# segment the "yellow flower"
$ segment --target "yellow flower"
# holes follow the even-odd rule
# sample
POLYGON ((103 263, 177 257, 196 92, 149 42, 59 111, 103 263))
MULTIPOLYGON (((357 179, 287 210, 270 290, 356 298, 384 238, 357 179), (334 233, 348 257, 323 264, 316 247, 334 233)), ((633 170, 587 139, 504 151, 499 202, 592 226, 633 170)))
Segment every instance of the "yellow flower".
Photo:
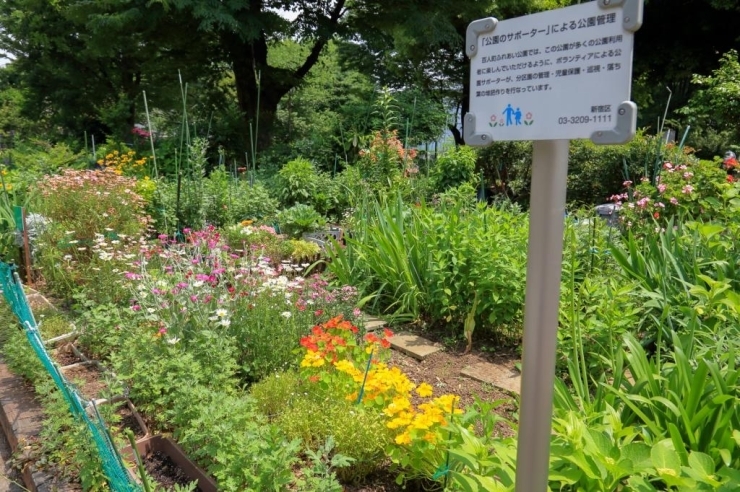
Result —
POLYGON ((459 403, 459 396, 450 394, 446 394, 439 397, 434 400, 434 404, 440 408, 447 414, 448 414, 454 410, 454 414, 462 414, 463 412, 461 409, 457 408, 459 403))
POLYGON ((411 444, 411 438, 408 432, 405 432, 395 437, 395 440, 396 444, 402 445, 406 445, 411 444))
POLYGON ((411 407, 411 404, 407 397, 399 396, 394 398, 393 402, 384 409, 384 413, 388 416, 392 416, 396 414, 401 412, 406 411, 411 407))
POLYGON ((411 424, 411 427, 414 429, 426 430, 433 426, 436 421, 427 414, 417 414, 411 424))
POLYGON ((301 362, 301 367, 318 367, 322 366, 325 362, 323 356, 319 353, 314 351, 308 350, 301 362))
POLYGON ((428 397, 432 396, 433 392, 433 390, 432 386, 426 383, 421 383, 416 389, 416 393, 421 397, 428 397))

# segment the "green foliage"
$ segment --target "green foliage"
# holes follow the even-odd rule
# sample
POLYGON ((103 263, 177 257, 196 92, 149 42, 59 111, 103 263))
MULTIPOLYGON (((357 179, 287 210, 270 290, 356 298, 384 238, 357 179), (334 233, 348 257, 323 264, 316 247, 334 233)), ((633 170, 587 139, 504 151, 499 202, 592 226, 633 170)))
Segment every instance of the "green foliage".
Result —
POLYGON ((436 192, 443 192, 447 190, 461 185, 465 183, 471 183, 476 179, 475 170, 475 166, 477 153, 473 148, 466 146, 461 146, 450 149, 437 158, 432 174, 433 187, 436 192))
POLYGON ((86 425, 73 418, 66 400, 56 387, 53 381, 31 346, 26 335, 9 309, 6 303, 2 302, 0 312, 3 322, 0 331, 3 359, 11 371, 27 379, 33 386, 43 407, 44 417, 40 438, 41 447, 37 450, 29 445, 28 456, 43 461, 54 467, 55 474, 73 481, 79 480, 85 490, 96 491, 107 490, 107 483, 99 456, 86 425))
POLYGON ((290 240, 289 245, 292 250, 290 254, 291 259, 298 261, 304 261, 313 260, 320 254, 321 250, 320 246, 314 242, 301 240, 290 240))
POLYGON ((298 204, 280 212, 277 217, 281 232, 293 238, 299 238, 304 233, 313 232, 318 230, 325 226, 327 220, 311 206, 302 204, 298 204))
POLYGON ((298 462, 299 440, 286 441, 279 429, 268 423, 255 411, 253 400, 242 395, 224 396, 218 392, 207 392, 205 400, 188 402, 193 416, 186 427, 181 428, 176 435, 180 443, 196 461, 200 462, 217 481, 221 490, 233 492, 260 492, 266 490, 284 490, 294 481, 293 468, 298 462))
POLYGON ((712 146, 701 145, 702 150, 712 152, 720 155, 730 147, 737 148, 740 137, 740 130, 738 130, 738 120, 740 112, 740 64, 737 51, 733 49, 723 54, 719 61, 719 67, 713 71, 711 75, 693 75, 692 82, 697 89, 684 107, 680 108, 678 112, 686 117, 687 122, 695 128, 692 139, 696 144, 707 143, 708 139, 715 139, 712 146))
MULTIPOLYGON (((230 175, 221 166, 205 178, 195 180, 183 179, 180 188, 179 219, 179 227, 199 229, 208 224, 222 226, 230 225, 245 220, 267 220, 275 216, 277 209, 277 201, 271 197, 265 186, 258 181, 251 184, 243 179, 237 179, 230 175)), ((174 232, 178 224, 177 182, 167 180, 160 180, 154 198, 152 216, 156 218, 157 229, 161 232, 174 232)))
POLYGON ((344 395, 327 387, 323 390, 318 383, 308 383, 292 373, 277 373, 254 385, 251 390, 251 395, 258 401, 257 405, 271 416, 273 422, 290 438, 300 439, 307 448, 321 451, 330 435, 335 442, 334 451, 353 460, 348 466, 337 470, 338 476, 344 481, 357 481, 381 467, 385 459, 385 448, 390 442, 391 434, 382 415, 363 406, 357 406, 352 402, 345 400, 344 395))
POLYGON ((310 490, 318 492, 342 492, 345 488, 336 481, 336 470, 350 465, 355 460, 335 452, 335 448, 336 444, 334 439, 331 435, 318 450, 314 451, 310 449, 306 451, 307 456, 310 461, 311 467, 303 467, 302 471, 305 477, 297 482, 297 486, 306 490, 310 490))
POLYGON ((644 344, 661 343, 671 344, 673 333, 688 330, 689 323, 698 316, 708 331, 715 332, 725 323, 737 323, 740 315, 738 299, 733 290, 740 276, 736 261, 735 234, 722 236, 723 228, 716 224, 690 223, 674 228, 670 222, 666 230, 639 239, 632 235, 628 236, 624 248, 615 246, 611 250, 625 277, 638 283, 640 295, 644 300, 647 315, 640 328, 644 344))
POLYGON ((274 184, 275 192, 281 203, 286 208, 298 204, 313 205, 315 195, 318 190, 318 174, 311 162, 302 158, 297 158, 286 163, 280 170, 274 178, 274 184))
POLYGON ((680 164, 668 162, 662 163, 661 169, 650 179, 643 178, 635 187, 631 181, 625 182, 626 192, 612 198, 621 205, 620 218, 624 226, 639 235, 653 232, 656 229, 664 227, 669 223, 692 219, 706 221, 731 221, 740 205, 737 197, 740 192, 740 184, 729 180, 727 172, 716 162, 692 159, 680 164))
POLYGON ((471 210, 460 204, 437 210, 424 206, 408 208, 399 199, 381 204, 370 204, 357 215, 362 218, 344 249, 335 248, 327 252, 331 258, 328 268, 341 282, 356 285, 381 309, 398 317, 415 319, 424 313, 435 323, 447 322, 452 330, 460 328, 477 292, 480 299, 475 314, 480 323, 481 331, 510 335, 517 332, 523 303, 526 254, 527 220, 523 214, 505 207, 491 208, 481 205, 471 210))
POLYGON ((46 340, 67 334, 73 331, 75 327, 71 324, 68 316, 54 311, 45 311, 37 310, 34 314, 39 319, 38 323, 40 333, 43 339, 46 340))
POLYGON ((327 268, 343 284, 354 285, 375 301, 374 305, 386 312, 402 318, 416 318, 422 311, 431 281, 430 276, 431 244, 418 214, 408 209, 399 196, 384 203, 365 201, 361 209, 356 212, 357 221, 351 237, 346 238, 347 248, 334 247, 326 251, 331 261, 327 268))
MULTIPOLYGON (((76 295, 77 304, 75 307, 79 315, 78 321, 81 325, 79 329, 79 344, 85 349, 85 353, 96 360, 107 360, 111 353, 118 349, 121 343, 123 327, 130 323, 130 318, 127 311, 123 310, 120 306, 112 303, 104 304, 93 301, 84 295, 76 295)), ((43 325, 47 324, 46 320, 43 325)))
MULTIPOLYGON (((569 166, 567 186, 567 199, 570 205, 579 206, 605 203, 610 197, 621 190, 625 180, 636 180, 641 176, 652 180, 658 172, 664 161, 671 161, 675 164, 684 164, 692 158, 684 152, 689 150, 673 145, 665 145, 662 139, 639 132, 627 145, 611 146, 596 145, 586 140, 575 140, 570 143, 569 166)), ((529 142, 497 142, 480 151, 477 166, 478 171, 482 172, 486 183, 496 193, 504 195, 528 208, 531 177, 532 148, 529 142)))

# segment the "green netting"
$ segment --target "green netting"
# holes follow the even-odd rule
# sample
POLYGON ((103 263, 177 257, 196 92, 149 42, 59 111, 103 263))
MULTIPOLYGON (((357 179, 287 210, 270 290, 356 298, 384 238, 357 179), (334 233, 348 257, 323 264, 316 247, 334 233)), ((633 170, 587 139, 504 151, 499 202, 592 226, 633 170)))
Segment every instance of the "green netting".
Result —
POLYGON ((84 422, 87 426, 98 451, 107 480, 112 491, 117 492, 127 492, 139 491, 143 489, 129 475, 121 457, 111 439, 106 426, 99 413, 94 403, 81 397, 75 387, 67 382, 49 356, 45 348, 21 283, 14 266, 0 262, 0 285, 6 300, 22 325, 30 343, 38 357, 50 375, 68 403, 71 412, 75 419, 84 422), (87 408, 92 409, 94 417, 88 413, 87 408))

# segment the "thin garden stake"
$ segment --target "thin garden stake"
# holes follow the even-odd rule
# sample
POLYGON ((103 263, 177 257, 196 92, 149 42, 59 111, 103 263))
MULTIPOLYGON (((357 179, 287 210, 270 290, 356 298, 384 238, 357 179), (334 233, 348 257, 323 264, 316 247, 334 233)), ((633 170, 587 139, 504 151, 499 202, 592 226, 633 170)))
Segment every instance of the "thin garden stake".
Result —
POLYGON ((154 165, 154 170, 155 178, 158 178, 158 171, 155 151, 153 139, 153 129, 151 124, 150 115, 148 108, 148 105, 145 91, 143 91, 143 96, 147 121, 148 128, 149 132, 150 146, 151 144, 152 157, 154 165))
POLYGON ((682 149, 684 145, 686 139, 690 130, 691 126, 689 124, 686 129, 682 138, 680 142, 679 149, 682 149))
POLYGON ((371 363, 375 348, 373 345, 367 362, 366 369, 363 380, 358 397, 357 404, 360 404, 364 395, 364 390, 371 363))
MULTIPOLYGON (((669 92, 669 96, 666 105, 662 121, 659 126, 659 132, 658 130, 659 135, 662 135, 664 126, 667 116, 667 114, 672 96, 672 91, 667 85, 666 88, 669 92)), ((667 140, 666 138, 666 142, 667 144, 667 140)))
POLYGON ((97 162, 94 135, 91 135, 91 140, 93 156, 94 161, 97 162))
POLYGON ((145 492, 152 492, 150 483, 146 474, 146 471, 137 448, 134 433, 130 429, 126 429, 125 432, 126 436, 128 439, 134 454, 135 460, 140 477, 145 490, 145 492))

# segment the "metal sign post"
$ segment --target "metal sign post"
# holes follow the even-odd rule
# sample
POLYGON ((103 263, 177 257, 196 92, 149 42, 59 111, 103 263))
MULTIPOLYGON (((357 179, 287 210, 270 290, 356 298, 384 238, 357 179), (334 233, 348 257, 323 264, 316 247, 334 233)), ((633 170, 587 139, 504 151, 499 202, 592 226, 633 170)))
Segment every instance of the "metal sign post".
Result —
POLYGON ((467 145, 484 146, 496 141, 533 140, 533 153, 526 296, 524 316, 522 388, 517 457, 516 492, 543 492, 547 490, 560 288, 569 143, 570 139, 589 138, 597 144, 619 144, 628 142, 635 135, 637 107, 630 100, 633 36, 642 24, 643 0, 598 0, 591 2, 503 21, 492 18, 477 20, 469 25, 466 38, 466 51, 471 60, 470 88, 470 112, 465 116, 463 132, 467 145))

